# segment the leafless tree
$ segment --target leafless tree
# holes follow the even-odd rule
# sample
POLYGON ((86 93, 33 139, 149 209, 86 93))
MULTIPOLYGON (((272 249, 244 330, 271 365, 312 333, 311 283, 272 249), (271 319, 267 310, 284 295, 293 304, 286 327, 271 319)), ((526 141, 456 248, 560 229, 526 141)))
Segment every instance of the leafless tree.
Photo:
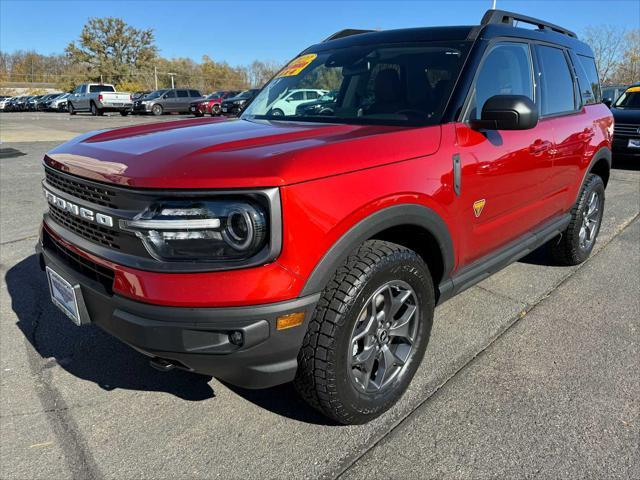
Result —
POLYGON ((581 39, 590 45, 593 50, 595 56, 596 66, 602 83, 610 83, 615 70, 620 60, 624 48, 625 30, 611 25, 588 26, 581 35, 581 39))

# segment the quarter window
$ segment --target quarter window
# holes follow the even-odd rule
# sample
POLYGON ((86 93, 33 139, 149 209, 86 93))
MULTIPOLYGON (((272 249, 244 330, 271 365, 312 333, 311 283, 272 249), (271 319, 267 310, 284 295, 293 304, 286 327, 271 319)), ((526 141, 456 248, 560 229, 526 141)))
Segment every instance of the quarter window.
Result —
POLYGON ((541 89, 541 111, 542 115, 552 115, 560 113, 567 113, 575 111, 576 107, 573 78, 570 71, 564 51, 554 47, 539 45, 537 47, 537 54, 540 65, 540 70, 539 74, 541 89))
POLYGON ((580 65, 585 76, 585 79, 583 80, 579 69, 579 77, 583 100, 585 104, 598 103, 601 101, 600 85, 597 71, 594 59, 592 58, 581 55, 577 55, 580 65), (594 97, 589 101, 584 98, 587 91, 588 94, 589 89, 594 97), (587 85, 583 87, 582 82, 587 85))
POLYGON ((485 102, 492 96, 501 95, 523 95, 533 100, 534 96, 531 55, 528 44, 522 43, 499 43, 491 49, 485 58, 477 76, 472 99, 468 110, 470 119, 479 119, 485 102))

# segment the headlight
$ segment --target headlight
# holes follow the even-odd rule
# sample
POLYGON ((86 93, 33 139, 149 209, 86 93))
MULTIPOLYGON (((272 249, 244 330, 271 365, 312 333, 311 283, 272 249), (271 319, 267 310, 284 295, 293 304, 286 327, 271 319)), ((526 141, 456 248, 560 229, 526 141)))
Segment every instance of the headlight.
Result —
POLYGON ((154 204, 131 220, 120 220, 120 228, 133 232, 142 240, 149 253, 158 260, 167 261, 239 261, 249 259, 263 250, 268 244, 268 215, 263 206, 251 200, 182 200, 178 201, 163 201, 154 204))

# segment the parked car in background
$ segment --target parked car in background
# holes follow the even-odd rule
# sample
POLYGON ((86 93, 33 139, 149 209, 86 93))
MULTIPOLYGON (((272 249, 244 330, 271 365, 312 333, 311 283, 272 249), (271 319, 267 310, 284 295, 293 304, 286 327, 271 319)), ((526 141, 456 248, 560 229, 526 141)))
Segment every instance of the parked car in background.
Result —
POLYGON ((35 106, 35 109, 39 111, 43 111, 47 110, 47 106, 50 101, 55 98, 63 94, 59 91, 58 93, 54 93, 45 95, 38 99, 35 106))
POLYGON ((13 97, 5 96, 0 96, 0 110, 5 111, 10 102, 12 98, 13 97))
POLYGON ((614 119, 614 133, 612 150, 615 158, 624 157, 629 157, 640 160, 640 83, 627 87, 612 105, 611 109, 614 119))
POLYGON ((44 95, 35 95, 30 97, 26 103, 26 110, 31 111, 35 111, 37 103, 44 95))
POLYGON ((218 91, 213 93, 212 93, 200 101, 192 102, 190 106, 190 112, 196 116, 202 116, 206 114, 210 114, 213 116, 220 115, 221 111, 221 102, 225 99, 238 95, 241 91, 218 91))
POLYGON ((271 115, 275 116, 292 115, 296 115, 296 108, 300 105, 307 102, 317 100, 328 92, 327 90, 309 89, 295 89, 287 92, 279 99, 274 102, 271 107, 271 115))
POLYGON ((338 91, 329 91, 315 101, 300 104, 296 108, 295 114, 299 116, 303 116, 326 115, 334 113, 334 109, 336 104, 338 91))
POLYGON ((17 110, 17 103, 20 97, 21 96, 14 96, 9 99, 5 107, 5 111, 10 111, 12 112, 17 110))
POLYGON ((165 113, 189 113, 191 103, 203 100, 204 98, 198 90, 192 89, 162 89, 150 93, 142 98, 137 100, 133 104, 133 113, 151 113, 155 115, 161 115, 165 113))
POLYGON ((260 90, 258 89, 250 89, 243 92, 236 96, 226 99, 221 102, 221 113, 224 115, 234 116, 239 115, 246 106, 256 97, 260 90))
POLYGON ((136 91, 138 92, 134 92, 131 96, 132 101, 134 101, 142 98, 146 95, 152 92, 150 91, 136 91))
POLYGON ((77 86, 68 98, 68 110, 70 115, 74 115, 78 112, 89 112, 93 115, 103 115, 104 112, 118 112, 125 117, 131 111, 132 105, 131 94, 127 92, 117 92, 114 86, 110 84, 87 83, 77 86))
POLYGON ((628 87, 624 85, 611 85, 602 87, 602 101, 610 107, 626 89, 628 87))
POLYGON ((67 111, 68 99, 71 94, 69 93, 64 93, 50 100, 46 108, 50 111, 56 111, 63 112, 67 111))

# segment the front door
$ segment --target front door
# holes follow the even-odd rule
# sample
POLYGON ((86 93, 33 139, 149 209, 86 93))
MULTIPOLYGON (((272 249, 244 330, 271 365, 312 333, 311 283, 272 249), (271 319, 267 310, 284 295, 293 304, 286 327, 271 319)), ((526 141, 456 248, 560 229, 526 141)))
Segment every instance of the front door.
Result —
MULTIPOLYGON (((531 130, 473 130, 465 123, 456 124, 456 134, 460 167, 459 194, 457 198, 461 237, 459 266, 467 265, 527 233, 550 216, 549 196, 551 192, 548 184, 551 177, 554 151, 552 124, 546 119, 531 130)), ((524 42, 498 42, 488 48, 477 74, 466 109, 464 120, 479 119, 485 101, 494 95, 524 95, 536 101, 531 46, 524 42)))

